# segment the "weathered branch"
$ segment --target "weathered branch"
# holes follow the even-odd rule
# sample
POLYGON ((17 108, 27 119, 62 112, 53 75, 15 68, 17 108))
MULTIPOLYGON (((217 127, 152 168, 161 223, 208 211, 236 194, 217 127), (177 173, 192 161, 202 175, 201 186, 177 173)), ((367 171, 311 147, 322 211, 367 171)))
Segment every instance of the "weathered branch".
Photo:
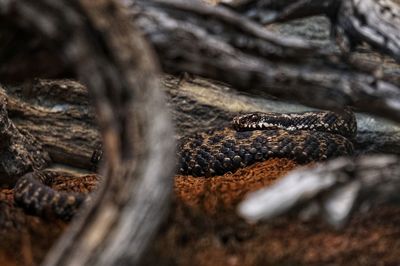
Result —
MULTIPOLYGON (((162 1, 151 1, 135 0, 135 6, 130 8, 133 21, 139 26, 157 50, 161 62, 165 71, 172 73, 189 72, 229 83, 240 90, 260 95, 266 94, 293 100, 309 105, 327 109, 347 105, 352 105, 363 111, 380 115, 399 121, 399 84, 393 84, 377 79, 373 75, 355 71, 340 60, 337 55, 331 55, 323 50, 301 41, 282 37, 267 31, 261 26, 223 7, 214 8, 200 3, 174 0, 162 1), (309 98, 310 93, 315 97, 309 98)), ((389 78, 393 81, 397 78, 389 78)))
MULTIPOLYGON (((352 105, 363 111, 380 115, 400 121, 399 103, 400 95, 400 89, 395 85, 379 80, 372 76, 334 65, 328 62, 322 63, 318 60, 301 61, 301 64, 292 63, 288 60, 281 60, 277 61, 247 53, 245 49, 236 47, 223 36, 221 38, 219 32, 225 32, 227 21, 219 16, 216 11, 211 11, 212 7, 198 4, 193 6, 174 0, 149 2, 139 0, 135 2, 142 8, 133 13, 133 19, 151 41, 157 50, 165 70, 172 72, 186 71, 230 83, 238 89, 260 95, 265 93, 287 99, 294 99, 308 105, 330 109, 348 105, 352 105), (185 10, 185 17, 181 14, 185 10)), ((233 25, 229 23, 231 31, 231 38, 243 38, 244 42, 250 46, 254 43, 238 30, 233 25)), ((253 27, 260 27, 255 24, 245 21, 253 27)))
MULTIPOLYGON (((72 231, 60 241, 54 253, 46 260, 46 265, 99 264, 104 265, 134 264, 139 262, 142 253, 164 214, 171 182, 169 178, 173 152, 169 143, 159 143, 170 135, 160 97, 152 88, 157 86, 151 81, 155 75, 151 56, 136 35, 131 32, 126 19, 121 19, 121 13, 112 1, 98 1, 78 0, 55 3, 43 0, 34 2, 12 0, 6 3, 0 3, 0 13, 7 14, 3 20, 19 30, 10 34, 22 34, 26 40, 39 36, 40 42, 32 46, 33 55, 40 47, 45 59, 48 52, 56 54, 53 60, 39 60, 40 70, 53 67, 56 73, 61 73, 53 62, 68 62, 67 70, 75 69, 92 91, 92 95, 97 104, 109 165, 106 172, 110 178, 106 179, 93 208, 82 215, 86 220, 76 221, 72 226, 72 231), (36 36, 25 35, 30 29, 26 25, 33 26, 36 36), (149 197, 158 204, 149 205, 147 201, 149 197), (42 14, 41 9, 49 11, 42 14), (165 173, 165 178, 158 178, 165 173)), ((383 115, 399 121, 399 93, 398 86, 379 80, 372 76, 352 70, 342 62, 337 62, 319 49, 311 57, 313 46, 304 43, 277 37, 256 24, 246 20, 234 13, 221 8, 217 9, 175 1, 155 2, 137 1, 138 6, 133 6, 133 17, 157 49, 165 70, 173 72, 188 71, 228 82, 244 91, 252 91, 258 94, 267 93, 321 107, 335 108, 341 105, 353 105, 365 111, 383 115)), ((386 200, 388 195, 393 195, 392 187, 398 189, 397 170, 398 159, 391 161, 391 157, 371 161, 366 160, 358 166, 359 161, 354 162, 348 170, 346 161, 335 168, 344 179, 329 176, 328 180, 316 178, 320 185, 315 193, 319 196, 326 192, 328 196, 321 201, 327 206, 338 200, 337 194, 343 195, 346 189, 355 200, 360 186, 386 200), (370 164, 376 169, 390 175, 394 174, 392 180, 383 175, 379 179, 381 186, 364 180, 353 182, 364 171, 373 174, 370 164)), ((15 69, 7 68, 17 62, 26 68, 22 76, 34 76, 38 73, 23 65, 24 61, 32 58, 28 56, 5 62, 2 74, 13 80, 19 78, 15 69)), ((333 223, 338 224, 345 220, 355 201, 350 201, 340 212, 339 217, 335 216, 337 209, 323 208, 328 214, 333 223)), ((300 191, 302 204, 308 203, 309 198, 300 191)))
POLYGON ((326 15, 331 19, 335 33, 344 36, 338 36, 341 44, 350 48, 361 42, 365 42, 376 48, 379 51, 389 55, 400 63, 400 32, 397 27, 400 23, 400 4, 394 0, 383 0, 381 1, 369 0, 358 1, 354 0, 292 0, 250 0, 248 1, 226 0, 222 2, 248 17, 263 24, 294 19, 299 18, 316 15, 326 15))
POLYGON ((275 22, 281 22, 315 15, 326 14, 336 14, 340 0, 319 0, 314 1, 304 0, 282 0, 278 1, 274 0, 222 0, 221 4, 229 7, 249 18, 263 24, 269 24, 275 22))
POLYGON ((0 15, 5 21, 38 35, 74 69, 79 77, 88 87, 95 104, 107 157, 106 177, 90 209, 72 224, 45 261, 45 265, 108 265, 137 264, 159 225, 166 211, 171 188, 173 159, 173 145, 171 129, 157 84, 157 72, 152 54, 137 32, 133 30, 118 4, 112 0, 92 1, 87 0, 65 1, 27 1, 12 1, 0 2, 0 15))
POLYGON ((251 221, 266 220, 293 210, 303 210, 303 215, 311 210, 313 214, 322 214, 327 221, 338 227, 342 226, 349 218, 351 214, 362 206, 364 208, 389 202, 400 203, 400 198, 398 194, 400 190, 400 157, 388 155, 364 156, 353 160, 341 158, 309 168, 296 171, 289 174, 270 188, 265 188, 250 195, 239 207, 240 214, 251 221))
POLYGON ((43 147, 49 154, 53 162, 65 164, 76 167, 89 169, 91 167, 90 158, 94 148, 98 145, 100 138, 93 114, 93 110, 90 106, 88 94, 86 87, 76 81, 68 80, 36 80, 32 82, 26 82, 22 85, 16 86, 9 86, 0 91, 0 95, 7 99, 7 110, 10 118, 18 129, 30 133, 34 136, 41 142, 43 147))
POLYGON ((398 62, 400 62, 400 32, 399 28, 400 20, 400 4, 392 0, 383 0, 379 1, 371 0, 366 0, 360 1, 352 0, 342 1, 337 17, 337 27, 343 30, 345 35, 347 35, 348 41, 352 45, 356 44, 363 41, 368 43, 379 51, 387 54, 394 58, 398 62))
POLYGON ((6 107, 6 98, 1 95, 0 100, 0 169, 1 176, 0 181, 0 186, 13 186, 18 178, 26 172, 43 169, 48 166, 50 159, 47 152, 43 151, 41 143, 34 138, 29 132, 18 130, 12 121, 9 119, 6 107))
MULTIPOLYGON (((177 22, 183 22, 182 28, 192 28, 196 31, 201 31, 205 34, 218 37, 218 39, 229 45, 239 49, 246 53, 271 58, 305 60, 309 56, 324 52, 314 45, 298 38, 282 37, 266 30, 255 23, 225 8, 216 8, 208 6, 199 1, 184 1, 178 0, 156 1, 150 1, 136 0, 137 5, 143 9, 137 10, 133 9, 133 14, 140 17, 149 13, 156 12, 155 9, 164 14, 163 17, 168 16, 177 22)), ((162 30, 167 30, 172 26, 162 25, 157 26, 162 30)), ((158 18, 159 20, 164 18, 158 18)))

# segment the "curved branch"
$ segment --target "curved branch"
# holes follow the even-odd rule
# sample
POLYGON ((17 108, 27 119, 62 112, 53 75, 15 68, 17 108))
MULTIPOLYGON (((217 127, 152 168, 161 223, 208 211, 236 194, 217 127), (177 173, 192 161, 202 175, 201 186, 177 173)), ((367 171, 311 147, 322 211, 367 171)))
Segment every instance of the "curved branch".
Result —
POLYGON ((131 27, 129 21, 117 1, 108 0, 94 1, 88 0, 60 1, 42 0, 33 2, 12 0, 0 2, 0 14, 3 19, 12 23, 45 39, 51 48, 60 52, 63 58, 76 72, 79 77, 88 87, 95 105, 107 156, 107 165, 104 172, 106 177, 90 209, 83 212, 80 218, 74 221, 47 258, 44 265, 108 265, 137 264, 141 256, 154 235, 166 211, 172 186, 173 158, 174 151, 172 132, 157 80, 158 73, 153 55, 139 33, 131 27))

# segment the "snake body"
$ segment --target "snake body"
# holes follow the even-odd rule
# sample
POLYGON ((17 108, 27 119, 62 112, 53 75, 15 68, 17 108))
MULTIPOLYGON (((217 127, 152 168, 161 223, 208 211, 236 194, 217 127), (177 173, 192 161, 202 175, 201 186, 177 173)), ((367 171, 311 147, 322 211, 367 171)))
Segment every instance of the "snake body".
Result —
MULTIPOLYGON (((351 154, 353 150, 351 139, 355 136, 357 127, 354 114, 348 109, 339 114, 328 111, 307 112, 286 114, 278 113, 255 113, 234 117, 232 127, 227 127, 201 132, 189 137, 182 138, 178 147, 178 173, 183 175, 202 176, 207 177, 217 175, 221 175, 269 158, 288 158, 300 163, 325 160, 332 157, 351 154)), ((48 216, 49 213, 57 217, 67 220, 71 218, 82 203, 87 199, 85 195, 54 191, 48 185, 54 177, 52 171, 37 171, 22 176, 18 181, 15 187, 14 197, 17 204, 29 212, 35 214, 48 216)), ((93 162, 98 162, 102 156, 102 149, 94 150, 92 158, 93 162)))
POLYGON ((332 157, 351 154, 353 150, 351 139, 355 136, 357 128, 355 116, 350 110, 344 110, 341 114, 328 111, 322 111, 284 114, 280 113, 255 113, 238 116, 233 119, 233 129, 228 127, 199 133, 194 136, 183 139, 178 149, 179 165, 179 173, 184 175, 205 176, 221 175, 227 172, 231 172, 254 163, 272 158, 288 158, 300 163, 325 160, 332 157))
MULTIPOLYGON (((21 177, 16 184, 14 190, 14 201, 28 213, 44 217, 56 217, 66 220, 70 220, 82 204, 86 201, 90 199, 87 195, 79 193, 73 193, 57 191, 49 187, 53 183, 53 179, 61 174, 59 171, 43 170, 28 173, 21 177)), ((67 175, 66 173, 62 173, 63 175, 67 175)))

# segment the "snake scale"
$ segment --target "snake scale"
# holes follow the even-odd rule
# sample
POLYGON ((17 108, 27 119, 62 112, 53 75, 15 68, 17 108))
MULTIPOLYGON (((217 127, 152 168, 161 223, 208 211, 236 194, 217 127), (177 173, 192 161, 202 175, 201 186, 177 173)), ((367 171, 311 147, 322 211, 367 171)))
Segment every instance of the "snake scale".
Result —
POLYGON ((61 174, 60 172, 48 170, 41 171, 37 171, 28 173, 21 177, 16 184, 14 190, 14 201, 28 213, 44 217, 57 217, 66 220, 71 219, 83 202, 84 202, 90 199, 87 195, 79 193, 71 193, 53 190, 50 186, 53 182, 53 178, 61 174))
MULTIPOLYGON (((238 116, 233 119, 232 127, 227 127, 201 132, 189 137, 185 137, 180 140, 178 147, 178 173, 183 175, 202 176, 209 177, 234 171, 252 164, 272 158, 288 158, 300 163, 325 160, 332 157, 351 154, 353 150, 352 140, 356 134, 357 126, 355 116, 351 110, 347 109, 339 113, 328 111, 320 111, 296 113, 254 113, 238 116)), ((79 207, 88 197, 83 194, 75 194, 56 191, 47 186, 54 176, 54 172, 45 170, 29 173, 20 178, 15 187, 14 199, 16 203, 30 213, 43 216, 51 215, 67 220, 71 218, 79 207)), ((92 160, 96 163, 101 159, 102 153, 101 149, 93 152, 92 160)))

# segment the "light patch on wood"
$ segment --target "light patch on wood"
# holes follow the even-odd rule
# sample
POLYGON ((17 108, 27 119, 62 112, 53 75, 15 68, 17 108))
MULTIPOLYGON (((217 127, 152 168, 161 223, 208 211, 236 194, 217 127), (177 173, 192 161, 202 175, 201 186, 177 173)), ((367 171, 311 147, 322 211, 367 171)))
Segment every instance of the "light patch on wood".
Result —
MULTIPOLYGON (((87 250, 93 251, 94 248, 104 241, 104 239, 108 234, 111 228, 118 213, 118 210, 113 204, 107 203, 103 207, 101 212, 98 212, 98 218, 92 221, 96 221, 92 226, 88 227, 88 231, 85 238, 82 238, 83 242, 82 241, 81 247, 87 250)), ((86 251, 85 254, 89 254, 86 251)))

